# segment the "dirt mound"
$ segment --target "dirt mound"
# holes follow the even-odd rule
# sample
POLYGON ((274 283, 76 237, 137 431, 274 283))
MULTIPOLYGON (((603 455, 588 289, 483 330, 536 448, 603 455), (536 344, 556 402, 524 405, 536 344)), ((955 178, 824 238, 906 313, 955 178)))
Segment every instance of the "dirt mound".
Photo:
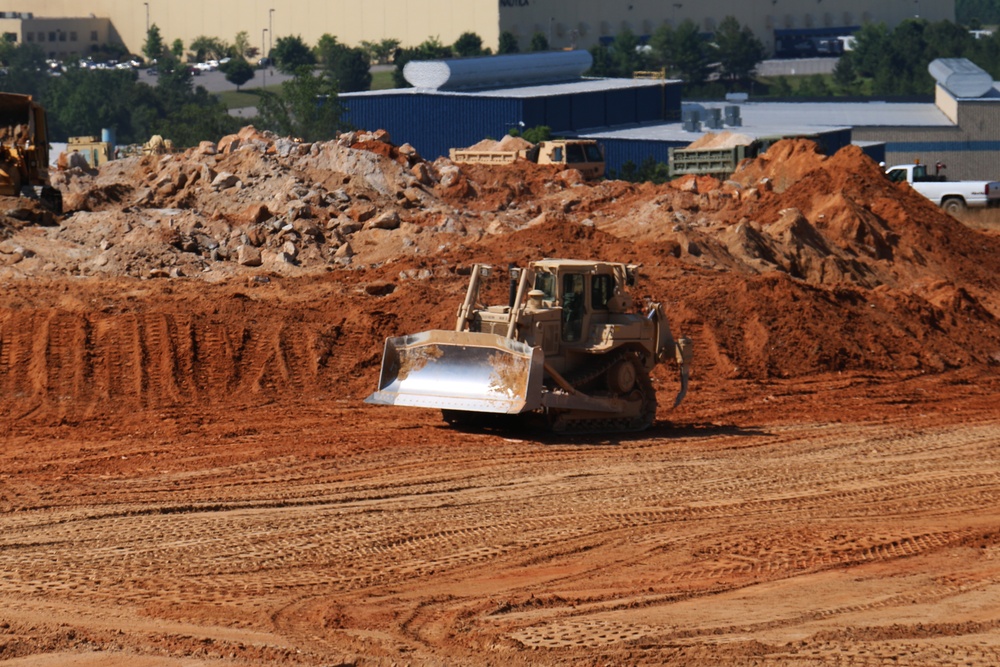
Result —
MULTIPOLYGON (((644 266, 634 297, 666 301, 675 329, 696 339, 696 376, 703 379, 793 377, 840 370, 934 372, 963 366, 993 373, 1000 362, 1000 237, 965 227, 905 186, 894 185, 855 147, 824 157, 807 141, 780 142, 725 181, 690 177, 660 186, 609 181, 583 184, 558 168, 524 162, 500 166, 429 163, 381 133, 349 133, 336 141, 308 144, 250 130, 180 154, 116 160, 93 172, 69 169, 54 175, 71 209, 58 226, 41 226, 43 214, 6 218, 0 252, 0 274, 9 288, 0 311, 0 384, 7 414, 76 419, 107 409, 266 401, 300 394, 361 397, 374 385, 384 336, 450 326, 473 261, 502 266, 547 256, 626 261, 644 266)), ((502 278, 493 287, 497 303, 506 299, 502 278)))
POLYGON ((717 133, 707 132, 701 137, 687 146, 687 148, 694 149, 725 148, 744 145, 749 145, 755 141, 752 136, 726 131, 717 133))

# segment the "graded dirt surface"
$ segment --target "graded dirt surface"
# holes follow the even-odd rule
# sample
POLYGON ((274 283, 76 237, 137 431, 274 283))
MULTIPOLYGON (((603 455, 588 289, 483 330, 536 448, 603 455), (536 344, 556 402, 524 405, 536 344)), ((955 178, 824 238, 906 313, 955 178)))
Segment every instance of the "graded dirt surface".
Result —
MULTIPOLYGON (((242 133, 243 148, 204 147, 181 156, 133 158, 95 172, 57 175, 71 212, 58 220, 21 201, 0 222, 0 659, 21 666, 388 665, 1000 665, 1000 237, 987 213, 963 226, 907 188, 893 186, 854 149, 820 157, 807 142, 784 142, 725 181, 686 179, 662 186, 582 182, 576 174, 521 164, 501 170, 427 162, 382 138, 355 136, 309 147, 252 133, 242 133), (695 341, 694 378, 686 401, 672 410, 676 368, 661 364, 651 377, 660 399, 656 424, 639 434, 562 436, 526 431, 461 431, 446 426, 437 411, 365 405, 376 384, 385 337, 452 326, 474 261, 501 267, 549 255, 642 263, 634 298, 664 301, 673 329, 695 341)), ((489 294, 506 299, 502 276, 489 294)))

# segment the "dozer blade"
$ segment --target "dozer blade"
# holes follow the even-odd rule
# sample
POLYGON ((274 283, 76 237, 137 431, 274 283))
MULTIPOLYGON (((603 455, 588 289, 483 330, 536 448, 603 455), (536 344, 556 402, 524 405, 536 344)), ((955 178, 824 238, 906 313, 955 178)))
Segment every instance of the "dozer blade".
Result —
POLYGON ((513 414, 539 408, 544 368, 544 356, 541 349, 535 349, 523 343, 494 334, 439 330, 433 330, 412 335, 387 339, 382 363, 379 390, 370 395, 364 402, 375 404, 434 408, 464 411, 513 414))

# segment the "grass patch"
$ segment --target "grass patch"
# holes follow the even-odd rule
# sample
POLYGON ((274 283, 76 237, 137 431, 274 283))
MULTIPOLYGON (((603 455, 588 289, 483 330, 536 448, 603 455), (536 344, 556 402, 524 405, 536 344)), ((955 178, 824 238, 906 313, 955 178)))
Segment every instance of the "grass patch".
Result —
POLYGON ((372 90, 380 90, 391 89, 395 87, 393 76, 393 71, 377 71, 372 73, 372 82, 370 88, 372 90))
MULTIPOLYGON (((245 86, 240 91, 228 90, 214 94, 228 109, 237 109, 257 106, 259 97, 260 86, 245 86)), ((394 88, 393 71, 377 71, 372 73, 372 79, 371 90, 382 90, 394 88)), ((281 93, 281 83, 265 85, 264 89, 270 92, 281 93)))
MULTIPOLYGON (((223 91, 215 94, 218 99, 225 105, 227 109, 233 109, 251 107, 257 106, 261 87, 243 87, 240 91, 232 90, 223 91)), ((269 92, 277 93, 281 93, 281 83, 267 85, 263 89, 269 92)))

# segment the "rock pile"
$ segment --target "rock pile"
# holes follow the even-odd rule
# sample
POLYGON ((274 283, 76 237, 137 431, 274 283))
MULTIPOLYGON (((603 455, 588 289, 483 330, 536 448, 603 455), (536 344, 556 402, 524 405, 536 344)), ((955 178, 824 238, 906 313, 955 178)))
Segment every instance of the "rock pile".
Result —
POLYGON ((1000 362, 1000 235, 962 225, 904 185, 890 184, 876 165, 854 147, 826 157, 807 141, 782 141, 727 180, 687 177, 662 185, 583 181, 578 172, 523 161, 505 166, 459 165, 442 158, 429 162, 407 145, 396 146, 385 132, 349 132, 329 142, 305 143, 247 128, 234 135, 178 153, 120 159, 93 170, 69 168, 53 174, 68 213, 57 220, 29 201, 0 197, 0 275, 8 291, 0 317, 0 389, 31 404, 45 396, 57 410, 64 385, 88 389, 99 402, 130 386, 143 388, 134 401, 227 400, 235 392, 329 391, 362 394, 373 385, 384 336, 450 326, 472 262, 521 264, 539 257, 581 257, 642 264, 644 278, 634 297, 666 301, 674 327, 696 339, 698 378, 801 376, 830 371, 935 372, 965 366, 992 373, 1000 362), (127 348, 131 357, 114 367, 116 350, 127 348), (147 374, 123 384, 119 379, 140 368, 147 374), (167 376, 153 382, 149 359, 167 376))

